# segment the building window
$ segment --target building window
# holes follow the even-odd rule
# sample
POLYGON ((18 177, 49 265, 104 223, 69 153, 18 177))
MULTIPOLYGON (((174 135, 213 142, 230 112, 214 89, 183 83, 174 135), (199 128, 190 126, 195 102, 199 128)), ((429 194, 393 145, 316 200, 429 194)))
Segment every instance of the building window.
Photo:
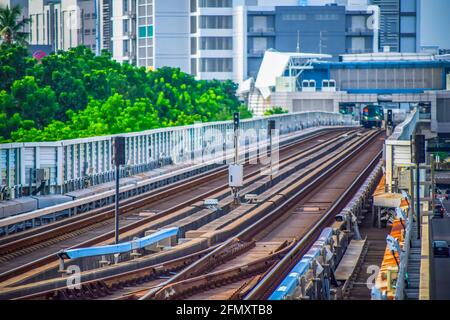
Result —
POLYGON ((151 26, 140 26, 139 29, 139 37, 142 38, 152 38, 153 36, 153 25, 149 25, 151 26))
POLYGON ((36 43, 39 44, 39 15, 36 15, 36 31, 37 29, 36 36, 36 43))
POLYGON ((191 54, 196 54, 197 52, 197 38, 195 37, 191 37, 191 54))
POLYGON ((128 20, 126 19, 124 19, 123 22, 123 34, 126 34, 129 30, 128 26, 129 26, 128 20))
POLYGON ((230 37, 201 37, 200 40, 200 49, 203 50, 232 50, 232 38, 230 37))
POLYGON ((191 74, 195 76, 197 75, 197 59, 193 58, 191 60, 191 74))
MULTIPOLYGON (((59 10, 55 9, 55 25, 56 27, 54 28, 55 32, 55 43, 54 45, 55 49, 59 47, 58 42, 58 32, 59 30, 58 25, 59 27, 58 20, 58 11, 59 10)), ((31 33, 31 29, 30 27, 30 31, 31 33)))
POLYGON ((123 40, 123 56, 125 56, 129 54, 129 40, 123 40))
POLYGON ((233 70, 232 62, 232 58, 204 58, 200 59, 200 71, 203 72, 232 72, 233 70))
POLYGON ((232 16, 201 16, 200 19, 200 27, 203 29, 231 29, 232 27, 232 16))
POLYGON ((128 0, 123 0, 123 12, 125 13, 129 11, 128 6, 129 8, 128 4, 128 0))
POLYGON ((199 6, 203 8, 231 8, 232 6, 232 0, 200 0, 199 6))
POLYGON ((282 20, 287 21, 302 21, 307 19, 307 18, 306 14, 297 14, 294 13, 290 14, 283 14, 282 16, 282 20))
POLYGON ((190 0, 190 12, 196 12, 197 10, 197 0, 190 0))
POLYGON ((192 33, 196 33, 197 31, 197 17, 195 16, 191 16, 190 19, 190 32, 192 33))
POLYGON ((337 14, 316 14, 315 17, 316 20, 323 21, 335 21, 339 19, 337 14))
POLYGON ((140 26, 139 29, 139 37, 141 38, 145 38, 146 36, 146 27, 144 26, 140 26))

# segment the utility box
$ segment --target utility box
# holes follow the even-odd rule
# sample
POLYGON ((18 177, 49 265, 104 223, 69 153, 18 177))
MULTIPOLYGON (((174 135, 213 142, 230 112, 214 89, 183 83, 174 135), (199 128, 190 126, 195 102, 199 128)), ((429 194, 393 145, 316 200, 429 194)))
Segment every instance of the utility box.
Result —
POLYGON ((229 167, 229 186, 232 187, 242 187, 243 185, 243 165, 239 164, 231 164, 229 167))

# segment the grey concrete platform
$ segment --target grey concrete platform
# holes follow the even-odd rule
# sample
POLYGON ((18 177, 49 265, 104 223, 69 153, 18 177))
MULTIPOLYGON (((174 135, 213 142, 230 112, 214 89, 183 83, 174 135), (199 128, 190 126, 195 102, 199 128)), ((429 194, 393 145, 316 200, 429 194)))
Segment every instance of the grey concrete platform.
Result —
POLYGON ((40 209, 52 206, 59 204, 68 202, 73 200, 72 198, 66 195, 44 195, 40 196, 39 195, 35 196, 30 197, 37 200, 37 209, 40 209))
POLYGON ((23 197, 12 200, 9 200, 0 202, 0 219, 13 215, 19 214, 31 211, 38 209, 38 200, 34 198, 30 197, 23 197))

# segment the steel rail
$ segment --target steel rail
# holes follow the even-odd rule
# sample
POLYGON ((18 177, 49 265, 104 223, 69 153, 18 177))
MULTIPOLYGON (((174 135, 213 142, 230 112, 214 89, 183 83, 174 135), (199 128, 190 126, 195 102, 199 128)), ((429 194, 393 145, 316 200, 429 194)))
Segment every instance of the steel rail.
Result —
POLYGON ((313 189, 316 184, 319 183, 335 172, 336 168, 346 163, 347 160, 354 157, 357 153, 366 147, 368 143, 379 135, 374 135, 367 141, 359 146, 333 166, 329 167, 326 171, 321 173, 318 177, 311 178, 304 187, 297 191, 295 195, 291 197, 281 204, 275 209, 267 214, 262 218, 257 221, 243 230, 238 234, 232 238, 226 241, 220 246, 210 253, 190 266, 186 269, 161 285, 154 288, 140 299, 149 299, 168 286, 172 283, 178 282, 197 274, 199 272, 193 271, 197 268, 201 269, 201 265, 205 263, 205 261, 211 257, 218 256, 223 249, 232 241, 236 239, 245 239, 249 240, 261 230, 265 229, 273 221, 273 217, 281 214, 279 213, 290 209, 285 207, 291 206, 294 201, 300 197, 304 196, 305 192, 310 189, 313 189))
POLYGON ((330 217, 334 218, 335 214, 338 213, 342 206, 342 204, 354 194, 354 190, 358 188, 364 181, 367 176, 371 173, 379 161, 382 154, 381 150, 370 163, 367 167, 354 181, 338 199, 333 203, 332 207, 328 209, 326 214, 322 216, 320 220, 307 232, 303 238, 299 240, 296 244, 258 283, 246 296, 244 300, 266 299, 270 290, 273 291, 276 286, 277 281, 284 278, 287 274, 292 266, 299 261, 299 257, 307 252, 316 239, 318 234, 326 224, 330 222, 330 217))
MULTIPOLYGON (((30 298, 35 299, 43 296, 55 296, 55 290, 51 290, 45 293, 31 295, 25 298, 30 298)), ((93 280, 82 284, 85 288, 83 290, 88 293, 94 289, 88 289, 90 284, 94 283, 98 280, 93 280)), ((142 270, 133 270, 135 271, 130 271, 123 274, 124 276, 125 274, 129 275, 134 273, 138 273, 142 270)), ((111 277, 110 276, 109 280, 114 281, 110 279, 118 279, 123 275, 116 275, 111 277)), ((152 267, 147 267, 143 269, 148 269, 152 267)), ((209 249, 213 250, 215 248, 213 247, 209 249)), ((108 279, 103 279, 101 280, 105 281, 108 279)), ((94 285, 95 288, 98 285, 94 285)), ((119 281, 121 280, 117 280, 115 281, 119 281)), ((65 289, 61 289, 59 290, 63 290, 65 289)), ((360 148, 362 147, 361 145, 360 148)), ((170 262, 165 262, 168 263, 170 262)), ((24 298, 26 297, 21 297, 24 298)))
MULTIPOLYGON (((43 226, 45 230, 36 230, 30 234, 18 234, 11 238, 5 239, 0 239, 0 254, 4 255, 41 242, 57 237, 57 235, 62 234, 88 226, 94 223, 98 223, 114 216, 114 203, 110 205, 68 218, 54 224, 50 224, 43 226)), ((209 181, 210 179, 218 177, 227 173, 227 169, 225 165, 208 172, 201 174, 194 179, 187 181, 179 181, 167 186, 165 186, 160 189, 150 191, 123 201, 121 207, 121 214, 126 213, 160 200, 173 194, 209 181)), ((325 131, 295 142, 285 145, 281 151, 287 151, 300 144, 306 143, 323 135, 331 134, 325 131)), ((225 185, 219 187, 223 189, 225 185)))
MULTIPOLYGON (((137 227, 155 220, 170 213, 202 199, 228 187, 224 185, 216 189, 210 190, 203 194, 186 202, 181 203, 173 207, 163 211, 151 217, 146 218, 131 224, 121 227, 120 231, 125 232, 129 231, 137 227)), ((54 254, 51 254, 37 260, 23 265, 17 268, 12 269, 0 275, 0 282, 4 281, 18 275, 49 263, 56 261, 54 254)), ((69 248, 76 248, 90 246, 106 240, 112 236, 112 231, 71 247, 69 248)), ((330 132, 325 132, 327 133, 315 135, 314 137, 308 137, 299 141, 292 143, 289 145, 285 146, 283 150, 287 150, 303 144, 323 135, 330 134, 330 132)), ((325 141, 304 150, 301 152, 307 152, 312 149, 319 148, 321 145, 329 143, 331 141, 325 141)), ((288 157, 282 161, 286 161, 294 157, 299 157, 298 153, 288 157)), ((258 170, 246 176, 246 179, 257 174, 258 170)), ((212 177, 206 177, 202 179, 210 180, 212 177)), ((79 224, 75 227, 79 228, 79 224)))

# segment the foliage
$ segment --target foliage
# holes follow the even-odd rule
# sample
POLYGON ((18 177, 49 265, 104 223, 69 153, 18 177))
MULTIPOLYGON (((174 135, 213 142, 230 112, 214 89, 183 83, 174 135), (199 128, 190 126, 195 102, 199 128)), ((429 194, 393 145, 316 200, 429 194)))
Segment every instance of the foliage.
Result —
POLYGON ((440 151, 442 152, 433 152, 433 154, 436 158, 438 155, 441 162, 446 162, 446 160, 447 160, 449 156, 448 152, 440 151))
POLYGON ((235 94, 236 84, 230 81, 197 81, 194 77, 175 68, 164 67, 150 72, 143 68, 137 68, 126 63, 120 64, 111 59, 111 55, 104 50, 98 57, 89 49, 83 46, 45 56, 41 61, 29 58, 26 50, 14 45, 1 45, 0 50, 0 70, 15 69, 16 73, 6 72, 0 75, 4 78, 0 88, 0 125, 1 141, 48 141, 138 131, 161 127, 191 124, 197 121, 218 121, 231 119, 232 113, 238 111, 243 119, 252 116, 246 106, 240 104, 235 94))
POLYGON ((275 106, 271 108, 266 110, 264 113, 265 116, 268 116, 278 114, 285 114, 289 112, 281 107, 275 106))
POLYGON ((33 62, 31 58, 27 58, 29 54, 27 49, 16 44, 8 45, 3 42, 0 46, 0 91, 5 90, 9 91, 13 82, 24 77, 27 69, 32 66, 33 62))
POLYGON ((28 33, 23 32, 24 27, 32 21, 28 18, 20 20, 22 9, 19 5, 9 8, 8 6, 4 7, 0 7, 0 36, 4 42, 4 43, 9 45, 15 42, 22 45, 26 44, 28 33))

